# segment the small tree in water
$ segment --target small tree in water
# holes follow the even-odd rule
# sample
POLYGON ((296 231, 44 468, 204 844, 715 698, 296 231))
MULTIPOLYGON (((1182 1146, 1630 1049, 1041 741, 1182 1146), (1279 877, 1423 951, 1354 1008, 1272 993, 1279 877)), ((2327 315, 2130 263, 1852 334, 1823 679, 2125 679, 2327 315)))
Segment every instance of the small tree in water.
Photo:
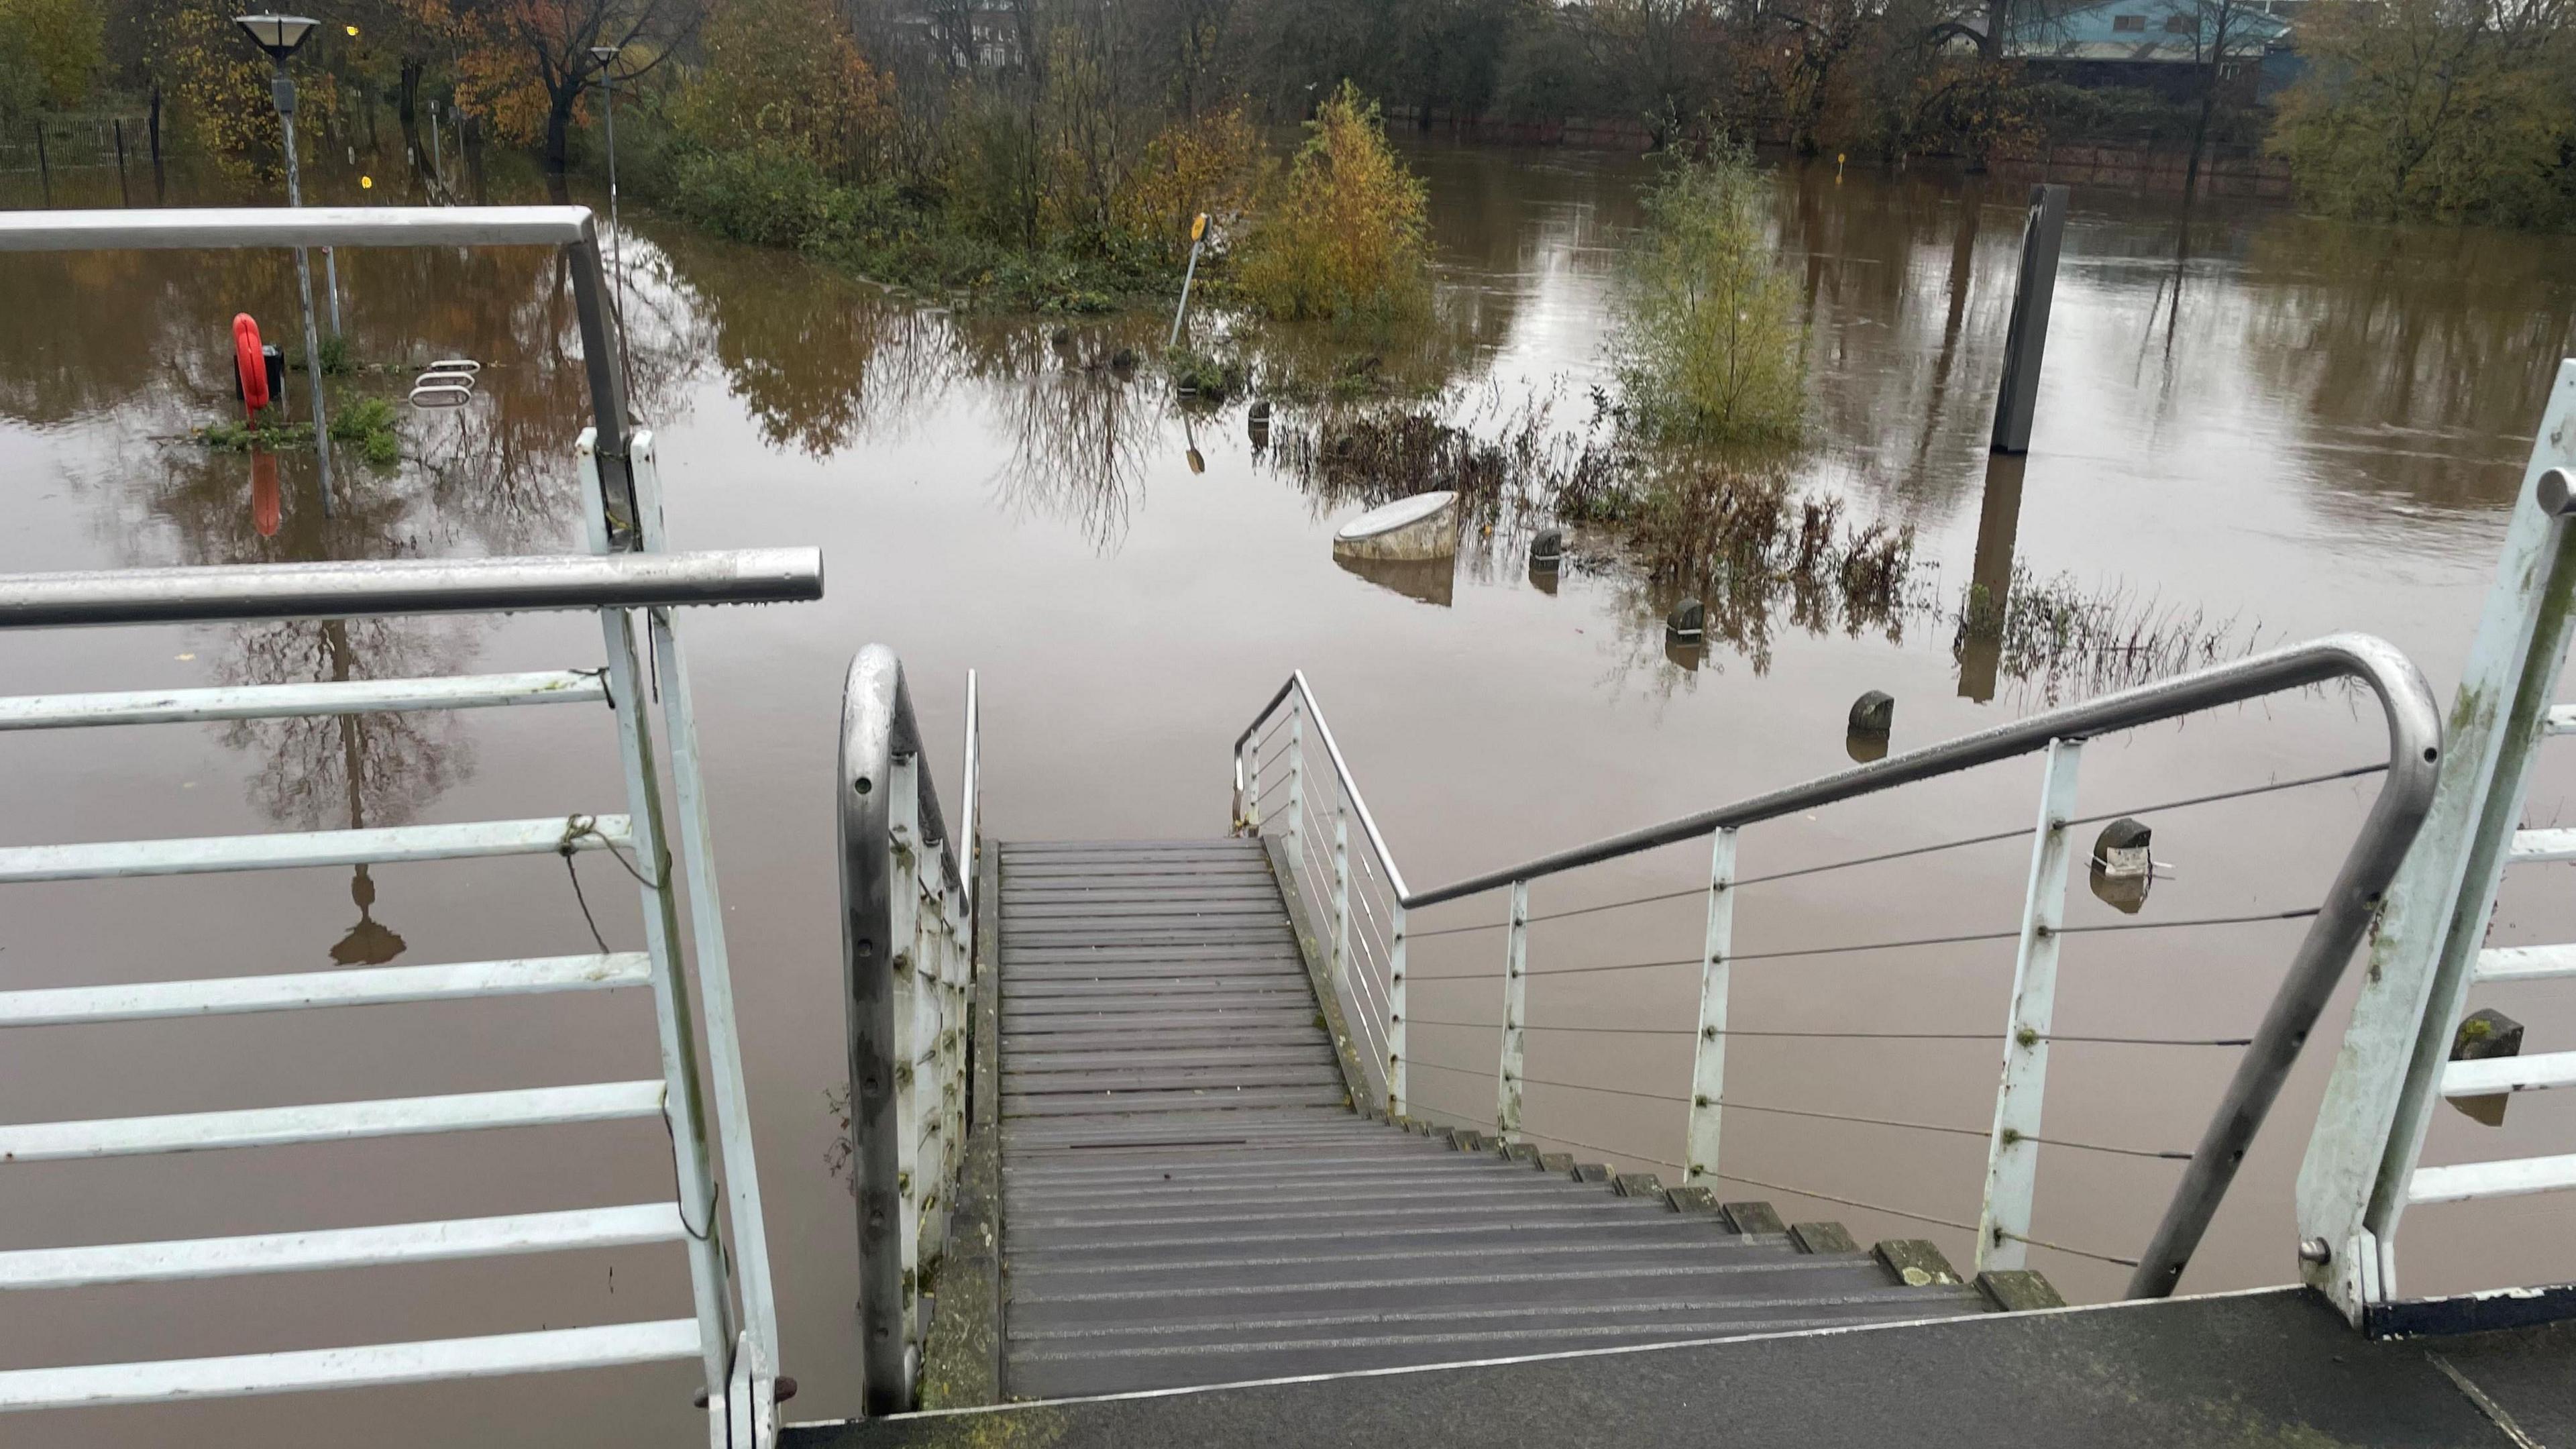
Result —
POLYGON ((1322 105, 1279 189, 1261 211, 1236 276, 1244 295, 1275 318, 1387 317, 1412 311, 1422 303, 1425 189, 1386 145, 1377 107, 1347 82, 1322 105))
POLYGON ((1703 157, 1675 159, 1646 196, 1647 229, 1619 291, 1612 351, 1629 425, 1658 442, 1785 444, 1797 440, 1802 425, 1807 332, 1794 286, 1780 268, 1765 226, 1766 185, 1747 148, 1721 139, 1703 157))

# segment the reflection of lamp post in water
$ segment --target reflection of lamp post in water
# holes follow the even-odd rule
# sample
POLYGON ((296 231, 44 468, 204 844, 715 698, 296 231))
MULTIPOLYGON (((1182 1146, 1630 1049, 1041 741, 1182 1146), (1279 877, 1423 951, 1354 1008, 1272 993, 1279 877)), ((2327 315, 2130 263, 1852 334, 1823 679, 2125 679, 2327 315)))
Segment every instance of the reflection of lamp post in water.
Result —
MULTIPOLYGON (((330 950, 331 959, 340 966, 381 965, 396 959, 407 947, 402 937, 371 918, 370 910, 376 895, 366 864, 355 866, 350 895, 360 911, 360 919, 330 950)), ((364 829, 366 824, 362 793, 365 764, 359 716, 345 713, 338 716, 350 829, 364 829)), ((334 682, 345 682, 353 677, 353 651, 349 643, 346 620, 335 619, 322 622, 322 637, 334 682)))
MULTIPOLYGON (((271 14, 236 16, 235 21, 273 61, 272 96, 282 124, 284 156, 290 207, 301 208, 294 124, 297 93, 286 68, 286 60, 305 42, 316 23, 312 18, 271 14)), ((303 312, 303 326, 323 511, 328 517, 332 510, 327 420, 324 409, 321 366, 307 250, 299 246, 294 250, 303 312)))
POLYGON ((622 329, 622 307, 623 275, 621 261, 622 244, 617 239, 618 192, 615 153, 612 64, 620 52, 620 47, 602 45, 589 48, 589 53, 598 64, 603 91, 604 126, 607 155, 608 191, 610 207, 611 265, 616 269, 618 281, 619 322, 622 329))

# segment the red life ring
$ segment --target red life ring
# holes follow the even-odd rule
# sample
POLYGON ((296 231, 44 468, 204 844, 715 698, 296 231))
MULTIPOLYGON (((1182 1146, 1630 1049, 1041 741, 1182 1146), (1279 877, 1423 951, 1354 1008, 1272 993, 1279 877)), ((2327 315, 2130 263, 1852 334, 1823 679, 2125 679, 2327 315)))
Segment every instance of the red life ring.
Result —
POLYGON ((270 403, 263 347, 256 322, 248 313, 236 315, 232 325, 240 390, 248 411, 253 417, 270 403))

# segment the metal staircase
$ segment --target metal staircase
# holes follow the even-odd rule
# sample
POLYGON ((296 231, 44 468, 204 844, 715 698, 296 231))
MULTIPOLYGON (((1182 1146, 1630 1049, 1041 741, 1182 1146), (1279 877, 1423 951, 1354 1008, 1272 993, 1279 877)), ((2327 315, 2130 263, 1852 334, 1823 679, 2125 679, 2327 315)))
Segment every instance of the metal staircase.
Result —
MULTIPOLYGON (((2523 828, 2532 761, 2556 737, 2576 732, 2576 706, 2554 703, 2576 616, 2576 359, 2561 364, 2450 717, 2447 750, 2433 807, 2384 907, 2367 980, 2303 1167, 2299 1190, 2302 1273, 2357 1324, 2391 1332, 2452 1319, 2440 1303, 2411 1303, 2399 1297, 2396 1237, 2407 1207, 2576 1189, 2576 1152, 2433 1166, 2420 1165, 2432 1113, 2440 1101, 2576 1086, 2576 1050, 2454 1061, 2458 1032, 2480 987, 2576 978, 2576 943, 2489 944, 2498 887, 2507 869, 2576 860, 2576 830, 2523 828)), ((2576 1290, 2516 1290, 2507 1300, 2519 1316, 2563 1315, 2576 1305, 2576 1290)))
MULTIPOLYGON (((0 731, 571 704, 607 704, 623 775, 623 803, 568 798, 539 819, 0 848, 0 884, 617 851, 638 880, 645 950, 108 986, 62 985, 0 992, 0 1026, 16 1029, 629 989, 652 991, 660 1073, 639 1079, 406 1098, 0 1126, 0 1161, 13 1170, 44 1162, 658 1118, 669 1128, 674 1179, 665 1200, 478 1218, 0 1252, 0 1290, 21 1296, 42 1291, 668 1243, 687 1255, 692 1308, 644 1321, 166 1361, 0 1370, 0 1409, 43 1409, 408 1383, 675 1360, 702 1365, 711 1445, 763 1449, 776 1439, 777 1324, 688 671, 673 613, 681 606, 809 600, 821 595, 820 554, 810 549, 669 553, 651 435, 628 429, 590 214, 569 207, 474 210, 23 214, 0 220, 0 249, 537 243, 559 248, 571 266, 598 422, 578 443, 590 555, 161 569, 0 577, 0 629, 578 610, 598 612, 605 659, 569 669, 490 675, 44 696, 0 700, 0 731), (710 1108, 723 1171, 720 1189, 707 1131, 710 1108)), ((61 962, 52 969, 77 979, 90 963, 61 962)))

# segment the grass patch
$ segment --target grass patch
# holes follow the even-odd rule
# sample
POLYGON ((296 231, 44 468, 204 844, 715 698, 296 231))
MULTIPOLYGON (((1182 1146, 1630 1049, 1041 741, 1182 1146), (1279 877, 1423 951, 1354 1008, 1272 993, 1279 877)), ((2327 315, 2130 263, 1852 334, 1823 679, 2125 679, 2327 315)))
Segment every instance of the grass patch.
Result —
MULTIPOLYGON (((400 445, 395 407, 383 398, 370 396, 351 400, 330 418, 329 432, 335 441, 352 445, 369 464, 387 468, 400 460, 400 445)), ((222 451, 298 451, 312 448, 316 439, 312 423, 304 422, 264 425, 227 421, 206 425, 195 430, 194 437, 205 446, 222 451)))

